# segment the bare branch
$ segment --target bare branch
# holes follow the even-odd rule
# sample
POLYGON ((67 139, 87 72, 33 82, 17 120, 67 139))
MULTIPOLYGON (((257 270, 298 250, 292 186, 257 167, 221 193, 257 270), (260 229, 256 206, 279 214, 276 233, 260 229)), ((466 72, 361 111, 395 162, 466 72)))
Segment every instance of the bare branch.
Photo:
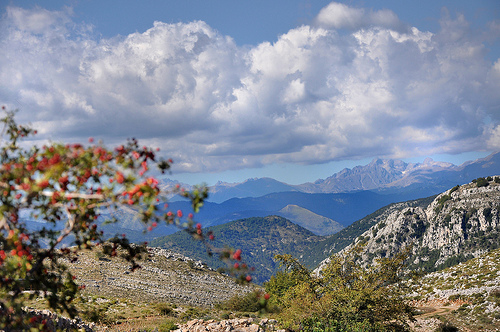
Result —
POLYGON ((55 248, 63 239, 69 235, 74 228, 75 224, 75 219, 73 215, 70 212, 68 208, 65 208, 66 213, 68 217, 68 222, 66 227, 61 232, 61 234, 53 245, 52 248, 55 248))

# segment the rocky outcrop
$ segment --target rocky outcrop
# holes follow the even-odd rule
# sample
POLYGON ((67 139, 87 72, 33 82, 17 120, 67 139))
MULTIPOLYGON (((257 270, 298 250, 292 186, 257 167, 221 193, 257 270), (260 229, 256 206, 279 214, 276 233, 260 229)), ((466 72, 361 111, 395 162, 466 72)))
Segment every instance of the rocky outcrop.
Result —
MULTIPOLYGON (((412 300, 413 305, 423 307, 431 305, 435 307, 453 305, 460 307, 455 314, 455 318, 462 320, 468 327, 473 323, 480 325, 488 323, 498 328, 493 331, 498 331, 500 321, 500 248, 473 259, 443 270, 427 274, 419 278, 406 280, 405 284, 408 288, 408 298, 412 300)), ((490 330, 485 326, 480 330, 490 330)))
POLYGON ((426 207, 407 207, 393 212, 361 235, 349 246, 343 250, 348 250, 355 245, 361 244, 365 246, 362 255, 362 259, 365 264, 372 264, 376 258, 390 257, 408 246, 412 246, 411 260, 410 267, 432 270, 453 265, 500 247, 500 188, 499 177, 491 177, 483 183, 475 182, 453 188, 439 195, 426 207))
POLYGON ((178 329, 173 332, 196 332, 200 331, 219 332, 227 332, 231 331, 238 332, 259 332, 270 331, 283 332, 286 330, 278 330, 274 327, 277 323, 275 320, 269 319, 239 318, 241 319, 235 319, 219 321, 211 320, 206 321, 197 319, 189 321, 185 324, 180 325, 178 329))
POLYGON ((91 323, 90 324, 85 322, 79 318, 72 319, 65 317, 59 315, 48 310, 38 310, 30 308, 25 308, 24 310, 27 316, 35 318, 35 322, 45 322, 45 327, 46 331, 81 331, 90 332, 94 331, 95 324, 91 323))

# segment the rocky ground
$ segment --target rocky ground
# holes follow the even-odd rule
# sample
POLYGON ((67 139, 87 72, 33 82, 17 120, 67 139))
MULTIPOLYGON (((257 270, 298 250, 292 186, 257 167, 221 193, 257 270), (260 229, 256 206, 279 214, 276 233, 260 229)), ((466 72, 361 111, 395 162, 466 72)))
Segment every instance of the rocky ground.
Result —
POLYGON ((417 280, 410 281, 408 285, 412 291, 409 296, 417 307, 426 308, 431 308, 435 311, 421 318, 439 316, 442 322, 446 321, 458 327, 463 331, 500 331, 500 250, 498 249, 481 256, 444 270, 428 274, 417 280), (446 309, 446 311, 436 312, 441 309, 446 309))
MULTIPOLYGON (((246 313, 246 317, 241 318, 241 313, 222 312, 214 307, 216 303, 226 300, 235 295, 251 291, 253 286, 240 286, 231 279, 208 268, 201 263, 162 249, 150 248, 149 257, 141 261, 142 268, 134 272, 129 271, 129 265, 122 259, 105 257, 98 251, 87 251, 80 254, 78 262, 70 265, 71 270, 77 275, 78 282, 87 286, 80 304, 83 320, 74 321, 55 318, 57 324, 75 325, 88 331, 167 331, 171 328, 177 328, 176 332, 195 331, 232 331, 249 332, 280 331, 275 320, 258 318, 252 313, 246 313), (85 324, 84 321, 93 321, 98 324, 85 324)), ((455 327, 462 331, 500 331, 500 250, 494 250, 480 257, 444 270, 426 275, 419 279, 408 282, 410 300, 422 312, 411 325, 414 331, 419 332, 440 330, 444 331, 446 327, 455 327)))
POLYGON ((149 257, 139 262, 141 268, 133 272, 130 271, 130 267, 124 259, 104 257, 98 249, 80 254, 77 262, 68 264, 71 270, 77 277, 78 284, 85 285, 85 293, 92 295, 169 303, 205 307, 211 307, 236 295, 251 291, 252 287, 239 285, 235 283, 233 279, 220 274, 209 268, 200 261, 195 261, 182 255, 158 248, 149 248, 149 257))
POLYGON ((175 332, 196 332, 200 331, 217 332, 227 332, 231 331, 238 332, 259 332, 270 331, 283 332, 286 330, 280 330, 275 328, 276 322, 275 320, 265 319, 244 318, 240 319, 235 319, 218 321, 214 320, 209 320, 207 321, 194 319, 185 324, 181 324, 175 332))

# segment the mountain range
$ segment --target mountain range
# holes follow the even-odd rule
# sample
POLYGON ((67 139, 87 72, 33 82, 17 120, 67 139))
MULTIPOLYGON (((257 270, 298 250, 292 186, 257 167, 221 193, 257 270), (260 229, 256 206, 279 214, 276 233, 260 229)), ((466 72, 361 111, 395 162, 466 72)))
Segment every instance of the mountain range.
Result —
MULTIPOLYGON (((276 272, 277 267, 272 257, 277 254, 292 254, 309 268, 315 267, 332 254, 359 244, 365 246, 361 256, 365 264, 371 264, 375 258, 389 257, 411 244, 410 267, 432 271, 456 264, 489 251, 500 247, 500 177, 492 177, 454 187, 436 196, 388 205, 353 223, 339 232, 329 236, 319 236, 279 216, 258 217, 242 219, 206 229, 215 235, 214 247, 228 246, 242 249, 247 263, 255 268, 255 281, 263 282, 276 272)), ((220 261, 206 254, 204 245, 189 240, 190 235, 184 232, 154 239, 152 245, 179 252, 187 256, 205 261, 214 268, 220 267, 220 261)))
MULTIPOLYGON (((240 183, 229 183, 219 181, 216 185, 209 187, 210 194, 208 199, 210 202, 221 203, 232 198, 258 197, 273 193, 293 191, 307 193, 342 193, 369 190, 384 194, 389 193, 397 193, 414 194, 413 198, 424 197, 437 194, 455 185, 468 183, 474 178, 500 174, 500 151, 483 158, 466 162, 458 166, 451 163, 435 161, 430 158, 425 159, 423 163, 407 163, 401 160, 385 159, 375 159, 369 164, 362 166, 357 166, 351 169, 346 168, 325 179, 319 179, 312 183, 306 183, 298 185, 291 185, 269 178, 252 178, 240 183)), ((164 183, 167 188, 173 186, 178 183, 165 178, 164 183)), ((188 189, 192 186, 180 184, 188 189)))
MULTIPOLYGON (((470 182, 474 178, 500 174, 500 153, 494 153, 487 157, 465 163, 459 166, 448 163, 434 161, 428 158, 422 163, 408 163, 398 160, 388 160, 376 159, 364 166, 357 166, 352 169, 345 169, 327 178, 300 185, 289 185, 270 178, 256 178, 233 184, 220 182, 209 188, 210 192, 209 197, 204 206, 196 216, 196 220, 205 227, 223 224, 237 219, 275 215, 284 217, 318 235, 330 235, 373 212, 391 203, 403 202, 438 194, 456 185, 470 182)), ((134 217, 134 211, 124 207, 122 211, 118 211, 120 223, 103 227, 108 236, 125 233, 134 241, 148 241, 156 237, 171 234, 179 230, 172 226, 161 225, 151 232, 144 233, 145 226, 134 217)), ((190 203, 183 199, 173 197, 169 202, 169 209, 173 211, 181 210, 187 213, 192 212, 190 203)), ((161 182, 162 189, 167 189, 179 183, 164 178, 161 182)), ((160 212, 165 212, 162 201, 158 206, 160 212)))
MULTIPOLYGON (((241 219, 220 225, 206 228, 205 232, 213 231, 215 239, 210 245, 217 248, 228 247, 242 249, 247 263, 256 269, 252 274, 256 282, 264 282, 278 270, 278 266, 273 259, 276 254, 289 254, 298 258, 307 267, 311 269, 316 267, 332 254, 340 251, 349 245, 372 226, 385 219, 394 212, 405 208, 427 206, 431 203, 434 197, 390 204, 358 220, 335 234, 327 236, 319 236, 285 218, 278 216, 257 217, 241 219)), ((175 251, 187 256, 207 262, 212 268, 226 267, 218 258, 208 255, 204 243, 190 240, 190 235, 181 231, 174 234, 155 238, 151 240, 150 245, 175 251)))
MULTIPOLYGON (((474 178, 500 174, 500 153, 494 153, 487 157, 465 163, 459 166, 427 159, 422 163, 413 164, 397 160, 386 160, 376 159, 367 165, 343 170, 327 178, 296 186, 290 185, 268 178, 250 179, 240 183, 230 184, 221 182, 210 188, 210 195, 203 208, 195 215, 195 219, 205 227, 220 225, 238 219, 272 215, 281 216, 307 229, 317 235, 324 236, 333 234, 388 204, 408 201, 441 193, 455 185, 469 182, 474 178)), ((110 237, 116 234, 125 234, 134 242, 151 240, 157 237, 175 233, 178 228, 161 224, 151 232, 145 232, 145 226, 136 216, 136 212, 128 207, 124 206, 112 213, 120 221, 111 225, 101 225, 101 229, 110 237)), ((186 215, 192 211, 190 203, 183 199, 172 197, 169 201, 169 211, 183 210, 186 215)), ((163 190, 176 185, 174 181, 163 179, 160 184, 163 190)), ((112 215, 110 211, 102 211, 101 222, 112 215)), ((160 213, 165 213, 164 202, 160 202, 157 207, 160 213)), ((30 221, 31 227, 40 227, 40 221, 30 221)))

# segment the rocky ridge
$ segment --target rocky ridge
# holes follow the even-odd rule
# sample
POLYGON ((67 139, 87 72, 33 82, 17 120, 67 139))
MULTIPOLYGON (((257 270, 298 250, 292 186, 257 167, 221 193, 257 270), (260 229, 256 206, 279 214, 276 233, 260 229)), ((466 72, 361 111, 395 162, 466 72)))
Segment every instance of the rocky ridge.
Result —
MULTIPOLYGON (((371 227, 361 235, 350 245, 343 250, 347 251, 356 245, 364 245, 361 259, 366 264, 372 264, 376 258, 390 257, 408 246, 412 246, 410 267, 431 271, 453 265, 471 258, 476 257, 500 246, 500 188, 500 177, 490 177, 483 183, 474 182, 464 185, 454 187, 439 195, 427 206, 406 207, 399 210, 393 210, 387 217, 371 227)), ((319 267, 323 265, 329 260, 325 260, 319 267)))

